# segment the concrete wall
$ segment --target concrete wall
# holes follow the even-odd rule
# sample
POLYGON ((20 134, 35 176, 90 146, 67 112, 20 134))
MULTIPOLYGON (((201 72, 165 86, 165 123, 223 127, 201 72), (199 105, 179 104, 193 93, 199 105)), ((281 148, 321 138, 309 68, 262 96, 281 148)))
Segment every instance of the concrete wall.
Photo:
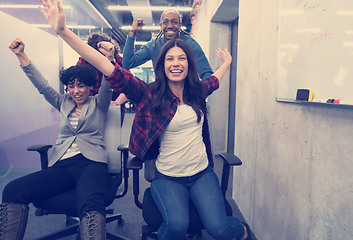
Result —
POLYGON ((236 134, 235 152, 245 164, 236 170, 234 182, 235 189, 234 194, 236 202, 258 239, 264 240, 337 239, 353 239, 353 158, 353 109, 344 109, 319 106, 305 106, 294 104, 276 102, 277 56, 278 14, 279 0, 248 0, 239 2, 239 34, 236 118, 236 134))
MULTIPOLYGON (((222 65, 217 56, 217 49, 219 48, 223 49, 226 48, 230 49, 231 29, 231 24, 227 23, 212 23, 211 20, 222 0, 214 1, 208 0, 203 0, 200 10, 197 16, 197 20, 193 26, 193 35, 203 49, 209 60, 211 66, 214 71, 222 65)), ((228 112, 229 104, 229 74, 228 72, 221 81, 220 88, 208 98, 210 130, 212 145, 212 147, 214 154, 226 151, 227 147, 228 112)))

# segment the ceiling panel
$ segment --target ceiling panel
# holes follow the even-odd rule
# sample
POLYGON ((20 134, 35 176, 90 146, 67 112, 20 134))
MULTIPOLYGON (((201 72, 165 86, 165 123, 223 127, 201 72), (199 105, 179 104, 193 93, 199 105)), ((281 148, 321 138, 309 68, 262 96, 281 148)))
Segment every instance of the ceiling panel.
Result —
MULTIPOLYGON (((107 7, 111 5, 126 6, 146 6, 146 11, 133 11, 135 12, 127 11, 109 11, 114 20, 112 22, 113 32, 124 35, 123 39, 119 41, 121 45, 124 45, 126 37, 128 31, 119 29, 122 26, 131 26, 133 18, 140 18, 144 19, 145 25, 150 25, 159 26, 159 22, 162 11, 148 11, 148 6, 156 6, 175 7, 192 7, 193 0, 118 0, 114 1, 110 0, 90 0, 94 6, 103 5, 105 6, 99 6, 102 8, 107 9, 107 7)), ((150 31, 144 30, 140 32, 137 38, 138 41, 148 41, 159 31, 150 31)), ((182 12, 183 21, 183 25, 190 28, 190 12, 182 12)))
MULTIPOLYGON (((62 0, 63 6, 71 6, 70 10, 65 8, 65 12, 68 25, 89 25, 96 26, 92 29, 84 29, 76 28, 72 29, 75 33, 79 35, 84 39, 92 32, 99 31, 103 31, 112 35, 112 37, 116 39, 121 47, 124 45, 128 31, 120 29, 123 26, 131 26, 134 17, 139 17, 144 19, 146 25, 154 25, 159 26, 159 20, 162 12, 152 12, 147 10, 147 6, 164 6, 169 7, 184 6, 191 7, 194 0, 62 0), (111 5, 118 5, 122 6, 141 5, 146 6, 146 10, 142 12, 120 11, 109 11, 107 7, 111 5), (107 22, 105 22, 100 16, 104 16, 107 22)), ((18 8, 1 8, 3 6, 8 4, 31 5, 38 5, 40 4, 39 0, 0 0, 0 6, 0 10, 30 24, 46 24, 46 21, 38 9, 18 8)), ((138 35, 138 41, 148 41, 152 38, 153 34, 159 32, 157 31, 152 32, 145 30, 138 35)), ((190 28, 190 12, 183 12, 183 25, 190 28)), ((54 34, 48 27, 42 29, 54 34)))

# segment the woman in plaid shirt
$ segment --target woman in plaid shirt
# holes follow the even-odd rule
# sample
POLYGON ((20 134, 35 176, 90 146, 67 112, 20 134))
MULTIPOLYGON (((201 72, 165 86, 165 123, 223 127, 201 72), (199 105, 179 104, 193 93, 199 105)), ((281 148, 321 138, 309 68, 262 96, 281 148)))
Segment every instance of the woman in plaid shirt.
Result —
POLYGON ((218 56, 224 63, 212 76, 199 80, 193 55, 191 50, 185 42, 179 39, 168 41, 161 50, 155 69, 155 82, 148 84, 134 76, 118 64, 114 65, 102 55, 81 41, 82 40, 66 27, 64 12, 58 0, 41 0, 44 7, 41 11, 55 32, 85 59, 102 72, 106 77, 112 88, 125 93, 128 98, 138 104, 138 109, 133 124, 130 140, 129 148, 132 153, 143 160, 156 158, 156 175, 151 185, 152 195, 165 221, 158 230, 158 239, 185 239, 188 227, 189 200, 193 202, 201 218, 205 228, 215 239, 247 239, 247 229, 237 218, 226 216, 223 197, 217 177, 213 170, 213 163, 207 124, 206 97, 219 87, 219 81, 229 69, 232 59, 227 49, 218 51, 218 56))

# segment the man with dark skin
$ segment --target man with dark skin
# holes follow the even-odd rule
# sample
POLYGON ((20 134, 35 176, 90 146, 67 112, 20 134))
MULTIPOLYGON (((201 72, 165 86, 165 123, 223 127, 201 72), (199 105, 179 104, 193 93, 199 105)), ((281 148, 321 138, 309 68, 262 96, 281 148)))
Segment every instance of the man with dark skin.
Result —
POLYGON ((143 28, 144 24, 143 19, 133 19, 132 28, 127 37, 123 53, 123 67, 126 69, 134 68, 143 64, 149 60, 152 60, 153 65, 155 68, 155 63, 158 57, 161 47, 169 40, 179 38, 185 41, 191 48, 196 59, 197 71, 201 79, 209 76, 213 74, 212 69, 202 49, 195 39, 190 36, 191 35, 181 29, 182 25, 181 16, 178 11, 170 9, 163 12, 160 19, 160 30, 156 37, 152 39, 139 50, 134 53, 134 44, 137 35, 143 28))

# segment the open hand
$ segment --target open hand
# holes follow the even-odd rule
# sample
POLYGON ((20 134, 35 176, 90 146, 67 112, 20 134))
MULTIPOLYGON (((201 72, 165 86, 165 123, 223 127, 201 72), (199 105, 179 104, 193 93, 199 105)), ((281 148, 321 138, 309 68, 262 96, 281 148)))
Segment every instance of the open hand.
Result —
POLYGON ((217 53, 218 57, 222 62, 226 63, 231 64, 232 58, 232 57, 227 48, 224 49, 224 52, 222 49, 218 48, 217 53))
POLYGON ((66 26, 65 20, 65 16, 63 8, 62 8, 60 0, 40 0, 40 3, 41 1, 43 7, 39 7, 39 9, 43 15, 46 19, 48 23, 54 31, 59 35, 60 31, 64 30, 66 26))

